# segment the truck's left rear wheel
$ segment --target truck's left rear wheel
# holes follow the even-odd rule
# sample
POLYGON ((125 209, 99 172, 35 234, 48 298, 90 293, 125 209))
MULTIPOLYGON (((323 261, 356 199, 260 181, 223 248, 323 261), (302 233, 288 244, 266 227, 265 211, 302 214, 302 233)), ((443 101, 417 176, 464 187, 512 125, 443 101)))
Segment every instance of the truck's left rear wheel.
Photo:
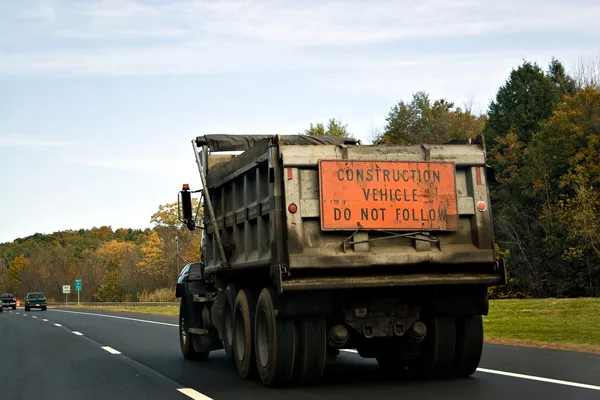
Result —
POLYGON ((295 349, 295 334, 294 319, 275 316, 275 304, 278 298, 276 292, 271 288, 264 288, 260 294, 257 304, 255 318, 255 342, 257 365, 262 383, 266 386, 282 386, 291 382, 294 367, 295 349))
POLYGON ((254 319, 256 307, 256 297, 252 291, 248 289, 243 289, 238 292, 234 306, 233 317, 233 347, 234 357, 239 376, 245 379, 255 377, 257 370, 254 345, 254 332, 255 324, 254 319))

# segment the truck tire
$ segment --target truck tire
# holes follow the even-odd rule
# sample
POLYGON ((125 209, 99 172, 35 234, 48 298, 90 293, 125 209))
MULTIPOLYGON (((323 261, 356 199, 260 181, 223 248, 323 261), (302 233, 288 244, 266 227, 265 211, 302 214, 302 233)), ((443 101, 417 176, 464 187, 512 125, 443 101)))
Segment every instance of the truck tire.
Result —
POLYGON ((179 317, 179 333, 180 345, 181 351, 185 359, 190 360, 198 360, 203 361, 207 359, 210 352, 197 352, 194 348, 191 337, 191 335, 188 330, 188 323, 189 319, 188 315, 187 304, 183 297, 180 304, 179 317))
POLYGON ((327 344, 327 335, 325 318, 316 317, 318 318, 297 318, 295 322, 296 337, 295 335, 296 346, 295 359, 292 381, 296 384, 301 385, 308 385, 313 384, 320 380, 323 374, 326 362, 327 344))
POLYGON ((409 369, 419 377, 426 378, 430 378, 445 377, 451 374, 455 356, 455 318, 451 316, 435 316, 424 321, 427 328, 427 335, 422 344, 421 353, 418 359, 409 364, 409 369))
POLYGON ((234 284, 229 284, 224 293, 224 299, 225 297, 223 313, 223 345, 226 357, 232 360, 234 359, 233 340, 233 311, 237 294, 237 290, 234 284))
POLYGON ((282 386, 290 383, 294 367, 295 345, 295 333, 294 320, 290 318, 277 318, 275 314, 275 306, 278 296, 272 288, 264 288, 261 292, 257 304, 255 318, 255 342, 257 366, 262 383, 267 387, 282 386))
POLYGON ((255 354, 254 340, 256 305, 256 297, 252 291, 248 289, 242 289, 237 293, 233 314, 233 347, 234 357, 239 376, 244 379, 249 379, 257 376, 257 368, 255 354))
POLYGON ((467 378, 475 372, 479 364, 482 354, 484 334, 483 324, 481 315, 474 315, 472 316, 456 318, 456 347, 454 363, 452 370, 453 376, 459 378, 467 378))

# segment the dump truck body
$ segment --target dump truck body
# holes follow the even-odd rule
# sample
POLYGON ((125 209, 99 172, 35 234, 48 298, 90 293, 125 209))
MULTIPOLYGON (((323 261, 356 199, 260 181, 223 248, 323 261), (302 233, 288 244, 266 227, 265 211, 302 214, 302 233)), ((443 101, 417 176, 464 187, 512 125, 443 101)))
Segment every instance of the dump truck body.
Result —
MULTIPOLYGON (((251 136, 213 135, 200 137, 192 143, 203 183, 204 211, 202 247, 202 288, 187 286, 189 304, 196 298, 208 299, 193 314, 201 313, 199 337, 213 335, 211 348, 198 344, 198 349, 212 350, 217 336, 231 358, 236 359, 240 376, 245 374, 233 346, 236 318, 249 319, 258 327, 250 333, 254 352, 265 346, 282 351, 290 346, 307 346, 307 352, 324 365, 326 353, 331 356, 342 348, 356 348, 363 357, 376 357, 382 369, 400 366, 427 373, 453 365, 467 376, 478 363, 482 338, 481 315, 488 314, 487 287, 505 283, 504 265, 495 258, 492 219, 483 138, 444 145, 392 146, 364 146, 351 139, 301 136, 251 136), (260 326, 275 335, 278 329, 294 329, 305 334, 280 343, 261 341, 260 326), (438 354, 439 340, 446 340, 447 355, 438 354), (475 348, 466 348, 460 341, 476 342, 475 348), (244 312, 237 304, 250 304, 244 312), (236 151, 237 155, 222 153, 236 151)), ((279 376, 286 362, 254 360, 264 384, 290 379, 279 376)), ((323 366, 308 366, 297 359, 291 370, 298 370, 304 382, 318 380, 323 366)), ((184 212, 184 223, 193 228, 189 209, 184 212)), ((179 292, 184 300, 186 292, 179 283, 179 292)), ((187 188, 181 196, 190 197, 187 188)))

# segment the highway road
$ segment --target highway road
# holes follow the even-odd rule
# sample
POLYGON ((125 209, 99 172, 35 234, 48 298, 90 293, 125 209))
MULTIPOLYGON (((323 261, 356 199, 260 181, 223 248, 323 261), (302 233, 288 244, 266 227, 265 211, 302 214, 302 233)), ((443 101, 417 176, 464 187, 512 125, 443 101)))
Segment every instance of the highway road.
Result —
POLYGON ((600 399, 600 356, 580 353, 490 345, 485 348, 480 370, 470 379, 450 381, 399 381, 381 375, 374 360, 364 360, 352 352, 343 352, 336 362, 328 365, 322 382, 318 386, 286 389, 268 389, 256 382, 238 379, 234 364, 225 360, 223 351, 213 353, 207 362, 186 362, 180 354, 176 318, 122 313, 96 313, 64 310, 32 311, 17 310, 0 313, 0 399, 108 399, 112 400, 127 399, 281 399, 291 400, 348 399, 440 399, 444 400, 473 399, 497 400, 540 399, 600 399))

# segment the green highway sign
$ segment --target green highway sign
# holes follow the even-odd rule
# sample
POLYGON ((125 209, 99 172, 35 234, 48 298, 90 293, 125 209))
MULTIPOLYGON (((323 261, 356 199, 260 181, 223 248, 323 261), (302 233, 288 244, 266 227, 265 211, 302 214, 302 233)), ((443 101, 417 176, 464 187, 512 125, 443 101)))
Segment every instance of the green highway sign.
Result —
POLYGON ((75 282, 75 288, 77 292, 80 292, 82 289, 82 280, 80 279, 76 279, 75 282))

